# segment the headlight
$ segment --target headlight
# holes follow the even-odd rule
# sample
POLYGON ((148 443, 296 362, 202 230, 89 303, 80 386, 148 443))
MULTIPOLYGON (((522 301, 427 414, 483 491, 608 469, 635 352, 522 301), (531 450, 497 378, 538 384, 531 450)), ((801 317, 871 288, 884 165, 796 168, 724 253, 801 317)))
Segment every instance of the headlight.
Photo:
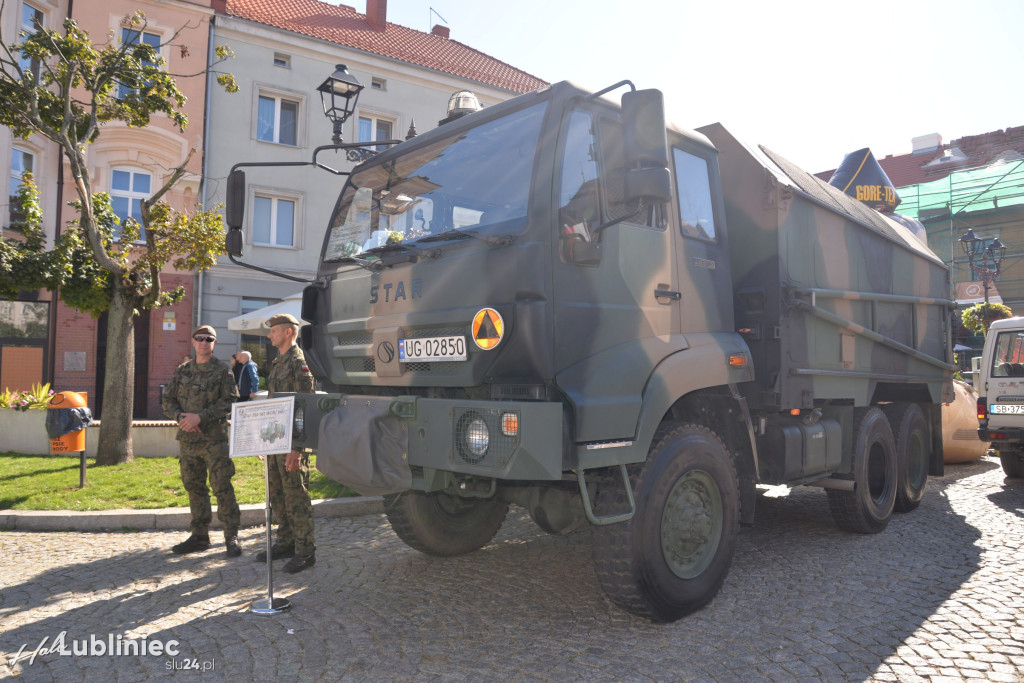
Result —
POLYGON ((469 424, 466 430, 466 446, 470 453, 476 456, 483 456, 486 452, 489 446, 490 437, 488 427, 482 418, 476 416, 469 424))

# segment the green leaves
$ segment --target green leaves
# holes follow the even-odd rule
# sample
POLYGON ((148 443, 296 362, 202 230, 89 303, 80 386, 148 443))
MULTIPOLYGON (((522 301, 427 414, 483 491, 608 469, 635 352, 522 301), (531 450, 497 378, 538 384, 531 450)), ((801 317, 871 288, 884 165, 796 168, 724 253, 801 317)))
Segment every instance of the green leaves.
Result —
MULTIPOLYGON (((120 121, 131 127, 146 127, 154 115, 165 114, 180 131, 187 127, 186 98, 167 69, 160 47, 142 39, 146 34, 147 18, 139 11, 123 19, 127 40, 111 32, 106 43, 95 44, 73 19, 66 20, 60 31, 42 28, 22 37, 17 44, 0 46, 0 124, 8 126, 18 138, 41 134, 58 144, 69 165, 78 200, 72 203, 79 217, 63 228, 51 250, 46 250, 38 191, 28 173, 19 192, 22 211, 15 228, 21 235, 0 241, 0 298, 15 298, 21 289, 59 290, 63 302, 96 317, 109 308, 116 290, 132 299, 135 310, 179 301, 185 293, 180 287, 168 292, 161 291, 160 272, 168 265, 183 271, 208 269, 224 251, 221 216, 199 209, 190 214, 177 211, 160 199, 184 175, 191 153, 151 197, 152 204, 144 202, 143 227, 131 220, 121 226, 112 209, 109 194, 91 192, 86 149, 101 134, 101 123, 120 121), (29 58, 39 69, 22 69, 22 58, 29 58)), ((238 89, 231 74, 218 74, 217 81, 231 93, 238 89)), ((218 63, 234 56, 229 47, 215 47, 218 63)), ((178 46, 183 55, 188 53, 187 45, 178 46)))
POLYGON ((991 303, 986 304, 982 302, 964 309, 961 315, 962 323, 972 334, 985 333, 992 322, 1011 317, 1013 314, 1011 309, 1003 304, 991 303))

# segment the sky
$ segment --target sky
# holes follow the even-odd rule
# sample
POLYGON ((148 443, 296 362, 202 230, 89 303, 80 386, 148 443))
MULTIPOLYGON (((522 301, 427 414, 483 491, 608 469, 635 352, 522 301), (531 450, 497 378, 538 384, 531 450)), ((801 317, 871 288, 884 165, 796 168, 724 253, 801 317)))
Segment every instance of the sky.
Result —
MULTIPOLYGON (((847 2, 824 0, 729 1, 716 0, 388 0, 388 21, 426 32, 436 23, 449 27, 451 38, 550 82, 570 80, 595 91, 627 78, 640 88, 662 89, 670 122, 687 129, 719 121, 746 145, 763 145, 812 172, 834 169, 846 154, 869 146, 877 158, 911 152, 913 137, 937 133, 946 141, 1024 124, 1024 37, 1024 0, 902 0, 847 2)), ((358 12, 365 13, 365 0, 346 0, 358 12)))

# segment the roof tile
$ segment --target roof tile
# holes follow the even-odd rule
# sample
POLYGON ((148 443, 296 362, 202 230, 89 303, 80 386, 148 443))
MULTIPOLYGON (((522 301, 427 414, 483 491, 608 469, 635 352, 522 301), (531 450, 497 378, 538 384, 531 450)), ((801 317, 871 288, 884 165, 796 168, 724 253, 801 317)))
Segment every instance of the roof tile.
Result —
POLYGON ((365 16, 346 5, 332 5, 316 0, 226 0, 226 15, 275 27, 483 83, 521 94, 548 85, 545 81, 461 43, 439 35, 417 31, 387 21, 384 30, 374 30, 365 16))

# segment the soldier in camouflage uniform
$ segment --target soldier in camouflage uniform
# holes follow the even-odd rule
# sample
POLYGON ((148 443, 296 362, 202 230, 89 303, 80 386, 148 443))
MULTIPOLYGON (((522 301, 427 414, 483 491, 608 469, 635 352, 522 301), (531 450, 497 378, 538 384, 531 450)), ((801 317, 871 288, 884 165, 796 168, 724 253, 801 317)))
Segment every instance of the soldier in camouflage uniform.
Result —
MULTIPOLYGON (((313 566, 315 562, 314 527, 311 502, 308 493, 309 455, 293 449, 290 453, 269 455, 269 485, 271 508, 279 524, 275 542, 271 550, 272 559, 291 558, 283 568, 286 573, 296 573, 313 566)), ((308 368, 302 350, 295 344, 300 324, 292 315, 281 314, 272 317, 266 322, 269 327, 268 337, 280 355, 272 361, 267 381, 268 394, 271 398, 278 392, 314 393, 313 377, 308 368)), ((256 561, 266 561, 266 551, 257 554, 256 561)))
POLYGON ((217 333, 210 325, 202 325, 193 332, 192 339, 195 355, 177 368, 163 396, 162 408, 165 415, 179 423, 178 437, 180 453, 180 471, 184 487, 189 495, 191 518, 189 539, 172 547, 173 553, 184 554, 205 550, 210 546, 208 529, 212 516, 207 477, 217 499, 218 517, 223 526, 227 556, 235 558, 242 553, 237 534, 240 523, 240 513, 231 481, 236 468, 229 456, 228 428, 227 421, 233 404, 239 397, 231 368, 213 356, 217 333))

